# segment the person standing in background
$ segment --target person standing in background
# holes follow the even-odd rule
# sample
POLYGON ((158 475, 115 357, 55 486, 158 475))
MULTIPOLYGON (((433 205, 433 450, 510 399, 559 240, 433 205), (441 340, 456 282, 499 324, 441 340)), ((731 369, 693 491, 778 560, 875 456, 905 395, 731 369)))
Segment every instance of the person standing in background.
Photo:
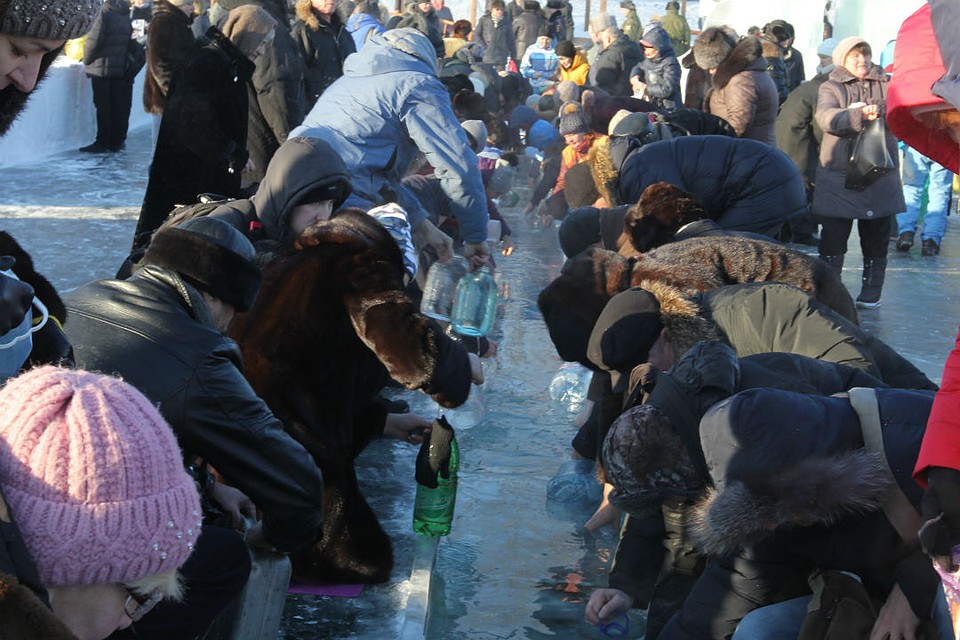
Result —
POLYGON ((675 54, 678 58, 686 53, 690 48, 691 31, 688 23, 685 17, 679 14, 680 6, 676 0, 670 0, 666 5, 665 9, 666 13, 660 19, 660 23, 663 28, 669 35, 675 54))
POLYGON ((193 9, 192 0, 156 0, 153 10, 153 15, 147 35, 147 57, 143 96, 143 105, 146 112, 155 116, 151 139, 155 145, 159 133, 160 123, 174 71, 180 64, 196 51, 195 41, 191 28, 193 9))
POLYGON ((626 37, 631 41, 638 42, 642 33, 642 26, 636 11, 635 3, 631 0, 621 0, 620 5, 620 9, 623 19, 621 30, 626 37))
POLYGON ((504 0, 492 0, 489 11, 478 20, 474 32, 474 41, 480 43, 484 51, 481 62, 492 65, 499 71, 503 70, 509 58, 516 58, 515 42, 510 21, 506 14, 504 0))
POLYGON ((126 66, 128 44, 131 39, 132 31, 128 0, 105 0, 85 42, 83 59, 86 75, 90 78, 97 118, 97 134, 94 142, 79 151, 91 153, 116 152, 123 149, 127 133, 132 99, 133 78, 128 78, 126 66))
POLYGON ((356 51, 354 40, 336 12, 337 0, 297 0, 295 11, 297 19, 292 28, 291 34, 300 47, 306 68, 304 75, 307 108, 311 107, 331 83, 343 74, 343 64, 347 56, 356 51))

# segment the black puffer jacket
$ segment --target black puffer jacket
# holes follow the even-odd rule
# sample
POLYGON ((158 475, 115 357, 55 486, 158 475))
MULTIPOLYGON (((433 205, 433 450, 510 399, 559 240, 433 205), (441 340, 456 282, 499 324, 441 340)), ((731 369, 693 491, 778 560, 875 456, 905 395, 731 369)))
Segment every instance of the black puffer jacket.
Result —
POLYGON ((802 177, 796 167, 786 155, 771 146, 757 141, 710 135, 684 137, 652 143, 635 149, 624 159, 618 171, 615 160, 612 165, 616 175, 616 204, 636 204, 646 187, 657 182, 667 182, 692 193, 702 202, 710 218, 727 230, 746 231, 773 236, 785 221, 807 212, 807 201, 802 177))
POLYGON ((307 109, 311 108, 318 98, 335 80, 343 75, 343 64, 346 57, 356 51, 356 46, 352 36, 336 13, 331 15, 329 23, 322 20, 312 8, 309 0, 298 0, 296 7, 297 19, 291 30, 291 35, 300 48, 305 66, 304 78, 307 109))
POLYGON ((244 378, 239 346, 213 328, 209 310, 199 292, 171 271, 149 265, 126 281, 106 280, 92 282, 72 292, 66 299, 71 318, 68 335, 78 346, 75 357, 80 368, 118 374, 155 402, 175 433, 187 461, 199 455, 248 496, 264 514, 265 535, 278 549, 295 550, 314 541, 322 524, 322 500, 324 485, 319 471, 307 451, 293 439, 244 378))
POLYGON ((100 12, 95 20, 84 44, 83 62, 85 66, 85 72, 89 77, 118 78, 124 77, 127 46, 132 31, 127 0, 109 0, 102 5, 100 12))
MULTIPOLYGON (((927 620, 940 581, 927 557, 905 544, 880 509, 888 487, 875 457, 865 452, 859 416, 846 397, 821 397, 769 389, 751 389, 735 395, 713 407, 700 422, 698 438, 716 491, 697 508, 699 539, 708 540, 715 552, 727 551, 709 565, 660 637, 671 640, 729 636, 741 618, 753 609, 804 593, 805 585, 796 582, 817 566, 856 573, 874 598, 883 601, 896 583, 902 590, 916 616, 927 620), (763 492, 765 507, 756 499, 763 492)), ((934 393, 877 388, 876 393, 885 455, 897 485, 918 512, 922 491, 911 479, 934 393)))

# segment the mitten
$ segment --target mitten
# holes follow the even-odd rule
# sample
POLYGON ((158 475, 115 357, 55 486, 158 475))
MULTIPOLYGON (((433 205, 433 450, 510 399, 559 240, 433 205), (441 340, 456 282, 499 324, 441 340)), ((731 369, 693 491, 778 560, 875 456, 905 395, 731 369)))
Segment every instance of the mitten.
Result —
POLYGON ((454 430, 447 421, 445 417, 441 416, 434 421, 428 438, 423 441, 416 460, 415 476, 416 482, 430 489, 439 487, 437 479, 438 473, 447 480, 450 476, 449 464, 451 453, 451 443, 454 437, 454 430))

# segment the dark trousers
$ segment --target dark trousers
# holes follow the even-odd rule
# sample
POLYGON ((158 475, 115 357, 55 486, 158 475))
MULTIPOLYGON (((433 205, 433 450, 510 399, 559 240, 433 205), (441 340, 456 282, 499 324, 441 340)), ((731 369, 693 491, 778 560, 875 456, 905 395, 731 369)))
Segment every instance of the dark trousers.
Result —
MULTIPOLYGON (((862 254, 865 261, 877 258, 886 258, 889 246, 890 221, 889 216, 874 219, 857 219, 862 254)), ((819 221, 822 227, 818 253, 822 256, 831 256, 844 255, 847 250, 847 243, 852 229, 853 219, 840 218, 820 217, 819 221)))
POLYGON ((123 78, 111 78, 91 77, 97 120, 97 130, 96 143, 111 150, 116 151, 120 149, 124 143, 127 135, 132 99, 133 83, 123 78))
POLYGON ((185 596, 183 602, 164 601, 131 628, 111 635, 111 640, 126 638, 165 640, 178 639, 189 640, 205 632, 217 615, 239 595, 249 576, 251 565, 249 553, 240 535, 234 530, 211 526, 203 526, 201 535, 193 552, 181 570, 185 588, 185 596))

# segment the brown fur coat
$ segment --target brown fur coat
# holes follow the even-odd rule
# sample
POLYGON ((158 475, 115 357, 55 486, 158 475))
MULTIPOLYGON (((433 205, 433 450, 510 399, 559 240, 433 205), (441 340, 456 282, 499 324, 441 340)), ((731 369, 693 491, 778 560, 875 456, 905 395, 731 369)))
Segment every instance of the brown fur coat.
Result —
POLYGON ((836 273, 825 263, 814 257, 775 243, 739 237, 692 238, 671 243, 632 258, 627 258, 611 251, 595 248, 583 252, 565 264, 560 275, 539 294, 538 303, 555 345, 563 359, 587 364, 586 349, 593 326, 609 299, 618 293, 635 286, 651 287, 655 281, 675 288, 683 297, 729 284, 753 282, 783 282, 796 286, 854 322, 858 320, 853 300, 836 273))
POLYGON ((421 389, 444 406, 457 406, 465 400, 470 388, 470 367, 465 349, 445 336, 437 324, 421 315, 403 291, 403 263, 399 249, 386 230, 364 212, 347 212, 308 228, 297 242, 297 250, 276 259, 265 268, 263 285, 254 308, 236 319, 229 332, 242 348, 247 379, 288 431, 308 449, 322 470, 325 484, 323 538, 312 548, 293 557, 295 571, 302 576, 326 581, 381 582, 389 578, 392 562, 391 543, 359 490, 353 460, 372 439, 382 434, 387 410, 374 399, 390 377, 409 389, 421 389))
POLYGON ((16 579, 8 575, 0 574, 0 638, 6 640, 77 640, 76 636, 45 606, 41 602, 31 590, 19 584, 16 579))

